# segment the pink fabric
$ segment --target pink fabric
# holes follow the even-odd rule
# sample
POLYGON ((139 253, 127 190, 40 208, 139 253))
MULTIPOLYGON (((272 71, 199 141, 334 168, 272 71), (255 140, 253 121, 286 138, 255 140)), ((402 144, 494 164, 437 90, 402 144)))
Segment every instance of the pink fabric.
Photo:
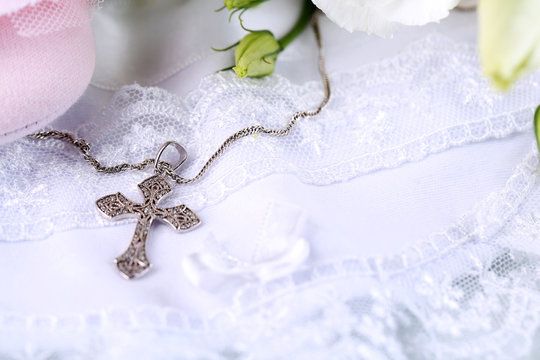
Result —
POLYGON ((40 0, 0 0, 0 15, 8 14, 9 13, 14 12, 28 5, 37 3, 40 0))
POLYGON ((60 0, 56 1, 44 0, 37 4, 28 6, 13 14, 0 16, 0 108, 3 112, 0 116, 0 144, 13 140, 39 128, 61 115, 81 96, 89 83, 95 64, 95 50, 88 6, 85 0, 60 0))

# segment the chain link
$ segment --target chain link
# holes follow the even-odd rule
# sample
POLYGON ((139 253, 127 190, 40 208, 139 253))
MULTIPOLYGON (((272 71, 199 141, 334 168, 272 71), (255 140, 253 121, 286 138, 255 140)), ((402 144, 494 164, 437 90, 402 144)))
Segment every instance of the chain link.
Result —
MULTIPOLYGON (((317 18, 317 13, 315 13, 312 19, 312 24, 318 49, 318 63, 324 89, 324 96, 320 104, 314 110, 301 111, 294 113, 287 124, 283 128, 277 129, 272 129, 266 128, 261 125, 253 125, 240 130, 228 137, 212 155, 206 162, 197 175, 192 178, 184 178, 177 174, 169 163, 161 161, 155 169, 156 173, 170 177, 174 181, 179 184, 187 184, 195 182, 201 178, 208 170, 211 166, 225 151, 229 147, 238 140, 247 136, 258 134, 263 134, 271 136, 282 137, 288 135, 295 126, 298 120, 302 118, 306 118, 315 116, 321 112, 328 102, 330 98, 331 92, 328 76, 325 70, 324 58, 322 52, 322 43, 317 18)), ((127 170, 143 170, 154 163, 155 159, 151 158, 146 159, 139 163, 132 164, 128 163, 124 163, 113 166, 104 166, 94 157, 90 153, 90 145, 83 139, 77 138, 71 133, 55 130, 37 132, 27 136, 36 139, 46 139, 51 138, 60 140, 71 144, 77 148, 82 154, 84 159, 94 167, 98 172, 111 174, 121 172, 127 170)))
POLYGON ((82 154, 84 159, 94 167, 98 172, 111 174, 121 172, 127 170, 142 170, 153 163, 154 159, 150 158, 146 159, 139 163, 135 164, 124 163, 112 166, 104 166, 94 157, 90 153, 90 146, 84 139, 76 138, 73 134, 66 132, 55 130, 51 130, 47 131, 36 132, 27 136, 34 139, 46 139, 51 138, 60 140, 71 144, 77 148, 82 154))

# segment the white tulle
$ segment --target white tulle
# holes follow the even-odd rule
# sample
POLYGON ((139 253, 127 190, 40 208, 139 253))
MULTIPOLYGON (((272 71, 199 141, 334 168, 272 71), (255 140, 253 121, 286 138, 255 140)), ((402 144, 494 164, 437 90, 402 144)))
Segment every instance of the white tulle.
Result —
MULTIPOLYGON (((332 75, 333 97, 328 107, 317 118, 301 121, 291 135, 285 138, 253 136, 232 147, 200 182, 176 188, 171 202, 183 202, 196 211, 221 201, 228 195, 252 181, 276 173, 293 173, 304 183, 324 185, 340 182, 380 169, 395 167, 456 146, 502 137, 531 128, 531 119, 537 100, 536 75, 517 85, 513 97, 504 97, 492 92, 480 73, 473 49, 438 36, 431 36, 412 45, 399 56, 346 73, 332 75)), ((190 157, 180 174, 188 177, 196 174, 206 160, 229 135, 240 128, 257 123, 276 128, 282 127, 296 110, 315 107, 323 96, 319 81, 297 86, 278 76, 257 80, 237 80, 231 72, 207 76, 197 89, 182 99, 159 88, 145 88, 135 85, 124 88, 116 94, 111 103, 100 116, 84 123, 75 133, 92 143, 92 153, 105 164, 136 162, 154 156, 163 142, 173 139, 183 144, 190 157)), ((99 216, 93 204, 98 197, 123 189, 134 197, 138 196, 136 185, 142 178, 140 172, 127 172, 115 175, 98 174, 68 145, 59 142, 24 139, 4 147, 0 157, 0 211, 5 215, 0 221, 0 239, 4 241, 42 239, 53 232, 79 227, 107 226, 111 224, 99 216)))
MULTIPOLYGON (((0 16, 3 15, 1 11, 4 10, 18 35, 22 37, 33 37, 48 34, 67 29, 81 26, 83 21, 89 21, 89 16, 81 16, 81 12, 85 10, 76 4, 72 4, 68 3, 59 5, 56 0, 22 0, 17 2, 12 0, 14 4, 6 5, 6 9, 0 8, 0 16)), ((101 4, 104 0, 87 0, 89 8, 99 8, 101 4)), ((84 11, 82 14, 86 15, 84 11)))
POLYGON ((503 190, 485 201, 453 227, 419 244, 400 256, 390 258, 354 257, 302 269, 260 285, 247 285, 237 291, 235 306, 208 318, 191 317, 175 309, 149 306, 130 311, 118 308, 98 312, 57 317, 5 314, 0 316, 4 352, 30 358, 54 356, 59 359, 122 359, 128 357, 140 358, 187 359, 334 359, 361 358, 393 360, 398 359, 536 359, 535 339, 540 327, 540 300, 538 296, 539 249, 537 242, 540 231, 537 199, 540 194, 537 151, 533 151, 519 166, 503 190))
MULTIPOLYGON (((315 263, 303 262, 311 249, 303 228, 303 210, 277 203, 268 213, 267 221, 250 257, 238 258, 223 244, 209 239, 201 252, 184 260, 190 282, 209 291, 234 277, 244 279, 233 285, 233 305, 210 316, 190 316, 175 308, 148 306, 135 309, 113 308, 70 315, 34 315, 0 312, 0 358, 111 359, 317 359, 536 359, 540 324, 540 304, 538 276, 540 272, 540 222, 538 155, 533 147, 502 188, 484 200, 454 225, 392 256, 357 255, 315 263)), ((537 102, 539 73, 517 85, 510 97, 494 94, 479 72, 474 49, 435 34, 415 43, 399 56, 346 73, 331 74, 333 98, 320 117, 303 121, 289 138, 250 137, 231 149, 199 184, 176 188, 172 201, 181 200, 196 211, 216 203, 253 181, 277 173, 292 173, 304 183, 322 185, 344 182, 380 169, 388 169, 456 147, 509 136, 532 128, 532 114, 537 102)), ((175 139, 186 147, 191 157, 182 175, 193 175, 219 144, 233 131, 254 122, 279 128, 294 111, 315 106, 323 95, 319 82, 296 85, 280 77, 240 81, 228 73, 206 77, 197 90, 182 98, 157 88, 145 88, 135 85, 122 89, 99 117, 87 121, 76 133, 93 143, 93 155, 110 164, 152 157, 163 141, 175 139)), ((136 197, 136 185, 143 177, 138 171, 112 175, 97 174, 73 149, 59 142, 24 139, 1 148, 0 161, 0 239, 4 241, 47 240, 47 235, 71 228, 111 225, 99 218, 93 204, 99 196, 120 190, 136 197)))

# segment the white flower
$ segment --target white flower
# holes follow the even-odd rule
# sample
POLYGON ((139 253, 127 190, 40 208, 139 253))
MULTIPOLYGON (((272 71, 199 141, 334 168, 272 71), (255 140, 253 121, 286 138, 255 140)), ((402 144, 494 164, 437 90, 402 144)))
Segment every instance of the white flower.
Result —
POLYGON ((459 7, 463 9, 474 9, 477 5, 477 0, 461 0, 459 4, 459 7))
POLYGON ((480 53, 484 72, 496 87, 502 89, 507 89, 518 79, 540 66, 540 0, 480 0, 478 5, 480 53))
POLYGON ((400 25, 423 25, 427 23, 439 21, 449 15, 449 10, 455 7, 459 2, 459 0, 312 0, 332 21, 351 32, 356 31, 363 31, 383 36, 390 35, 395 28, 400 25))

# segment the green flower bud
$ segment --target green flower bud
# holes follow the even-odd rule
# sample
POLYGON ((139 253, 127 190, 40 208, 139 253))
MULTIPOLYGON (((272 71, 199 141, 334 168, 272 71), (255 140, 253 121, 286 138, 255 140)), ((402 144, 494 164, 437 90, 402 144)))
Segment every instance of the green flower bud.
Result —
POLYGON ((235 50, 235 61, 236 65, 233 69, 239 78, 243 78, 247 76, 252 77, 260 77, 272 74, 274 70, 274 64, 281 47, 279 43, 269 31, 251 32, 242 39, 235 50))
POLYGON ((224 3, 228 10, 237 9, 242 9, 249 8, 249 7, 257 5, 264 1, 258 0, 225 0, 224 3))

